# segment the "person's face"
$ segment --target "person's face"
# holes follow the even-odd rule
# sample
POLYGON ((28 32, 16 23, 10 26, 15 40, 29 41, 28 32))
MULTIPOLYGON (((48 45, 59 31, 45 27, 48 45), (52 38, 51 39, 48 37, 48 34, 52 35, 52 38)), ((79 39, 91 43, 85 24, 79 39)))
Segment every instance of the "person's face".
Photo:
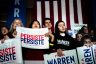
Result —
POLYGON ((93 44, 90 39, 85 39, 84 41, 84 45, 88 47, 92 46, 93 44))
POLYGON ((78 41, 81 41, 82 35, 81 34, 77 34, 77 37, 76 37, 78 41))
POLYGON ((65 23, 63 22, 61 22, 58 24, 58 28, 61 33, 64 32, 65 32, 66 28, 65 23))
POLYGON ((52 26, 51 21, 49 20, 45 20, 45 27, 49 28, 49 30, 52 26))
POLYGON ((88 28, 86 27, 84 27, 84 33, 88 33, 88 28))
POLYGON ((15 20, 13 23, 13 29, 15 30, 17 26, 20 26, 21 28, 22 24, 21 20, 15 20))
POLYGON ((84 42, 84 44, 91 44, 91 40, 89 39, 85 39, 84 42))
POLYGON ((34 21, 32 26, 33 30, 35 28, 40 28, 39 25, 40 24, 36 21, 34 21))
POLYGON ((1 31, 3 35, 6 35, 8 33, 8 29, 6 27, 2 27, 1 31))
POLYGON ((95 31, 91 30, 90 34, 94 34, 94 32, 95 31))

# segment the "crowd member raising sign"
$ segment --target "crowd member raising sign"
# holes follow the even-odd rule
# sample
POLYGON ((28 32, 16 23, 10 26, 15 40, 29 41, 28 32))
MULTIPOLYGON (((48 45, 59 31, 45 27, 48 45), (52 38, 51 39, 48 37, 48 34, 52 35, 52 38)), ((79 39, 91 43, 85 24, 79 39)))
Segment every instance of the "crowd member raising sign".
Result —
POLYGON ((46 28, 40 28, 40 25, 38 21, 34 20, 34 22, 33 20, 30 26, 32 27, 30 28, 18 27, 16 28, 17 34, 16 38, 20 38, 21 40, 22 46, 25 47, 33 49, 46 49, 47 48, 48 50, 49 46, 48 37, 45 36, 46 33, 48 33, 48 29, 46 28))
POLYGON ((52 26, 51 19, 49 18, 45 18, 44 21, 44 27, 48 28, 48 32, 49 31, 48 33, 50 40, 49 39, 50 43, 51 47, 54 41, 54 33, 52 31, 52 26))
POLYGON ((42 27, 48 28, 48 33, 46 34, 49 38, 49 46, 50 48, 46 50, 45 49, 45 54, 48 53, 53 52, 54 47, 53 49, 54 45, 54 33, 52 31, 52 26, 51 19, 49 18, 45 18, 43 22, 44 22, 44 26, 42 27))
POLYGON ((33 20, 30 24, 29 28, 31 28, 35 29, 36 28, 40 28, 41 27, 39 21, 37 20, 33 20))

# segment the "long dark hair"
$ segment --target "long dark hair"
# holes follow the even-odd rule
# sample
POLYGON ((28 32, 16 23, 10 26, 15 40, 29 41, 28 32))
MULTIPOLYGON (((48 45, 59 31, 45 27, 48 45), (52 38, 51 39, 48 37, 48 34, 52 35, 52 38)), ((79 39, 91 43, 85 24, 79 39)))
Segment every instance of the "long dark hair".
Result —
MULTIPOLYGON (((61 22, 63 22, 65 25, 64 21, 60 20, 61 21, 57 21, 55 25, 55 34, 59 35, 60 29, 59 31, 58 24, 61 22)), ((65 32, 66 34, 66 31, 65 32)))
POLYGON ((9 28, 6 26, 2 26, 0 32, 0 39, 3 39, 4 37, 4 35, 2 33, 2 28, 5 27, 8 31, 8 33, 5 35, 8 35, 9 38, 12 38, 12 36, 10 32, 9 32, 9 28))
POLYGON ((79 33, 84 33, 84 28, 89 28, 87 26, 83 26, 78 32, 79 33))
POLYGON ((34 22, 38 22, 39 26, 39 28, 41 28, 40 24, 38 20, 32 20, 29 26, 29 28, 32 28, 32 26, 34 22))

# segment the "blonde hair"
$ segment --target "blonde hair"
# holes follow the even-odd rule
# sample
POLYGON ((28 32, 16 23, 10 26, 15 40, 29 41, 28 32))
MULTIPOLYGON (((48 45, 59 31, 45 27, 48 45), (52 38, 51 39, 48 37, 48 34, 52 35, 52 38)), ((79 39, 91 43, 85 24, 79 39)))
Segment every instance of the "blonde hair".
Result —
POLYGON ((13 29, 13 25, 16 20, 21 20, 20 21, 21 23, 21 27, 23 27, 24 26, 21 19, 20 18, 16 18, 16 19, 15 18, 11 24, 9 32, 10 30, 11 34, 14 30, 13 29))

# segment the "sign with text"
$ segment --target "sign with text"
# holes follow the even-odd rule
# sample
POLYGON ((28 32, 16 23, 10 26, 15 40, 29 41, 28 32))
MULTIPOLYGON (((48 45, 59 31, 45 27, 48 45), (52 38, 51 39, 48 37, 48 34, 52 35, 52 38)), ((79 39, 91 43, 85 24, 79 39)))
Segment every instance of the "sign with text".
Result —
POLYGON ((87 24, 74 24, 73 26, 75 27, 70 30, 68 30, 68 34, 74 38, 76 38, 76 35, 78 32, 83 26, 87 26, 87 24))
POLYGON ((8 18, 6 24, 9 28, 14 19, 18 18, 21 19, 22 22, 25 27, 26 23, 26 4, 25 0, 10 0, 9 2, 8 9, 9 13, 8 11, 8 18))
POLYGON ((44 57, 44 64, 78 64, 77 55, 76 54, 76 50, 74 48, 73 50, 63 51, 64 55, 65 56, 59 57, 58 58, 57 53, 45 54, 44 57))
POLYGON ((44 36, 46 35, 44 34, 48 33, 48 28, 32 29, 32 28, 31 28, 17 27, 16 32, 17 30, 17 38, 20 38, 21 40, 22 46, 27 48, 36 49, 48 49, 49 47, 49 38, 44 36))
POLYGON ((92 54, 93 48, 92 47, 88 47, 84 46, 82 47, 78 47, 77 49, 79 62, 81 64, 95 64, 94 61, 93 56, 93 52, 92 54))
POLYGON ((20 40, 18 39, 7 39, 9 40, 4 40, 6 41, 2 44, 0 44, 0 64, 23 64, 22 57, 21 47, 20 40))
POLYGON ((96 64, 96 45, 95 45, 91 48, 93 48, 93 55, 95 64, 96 64))

